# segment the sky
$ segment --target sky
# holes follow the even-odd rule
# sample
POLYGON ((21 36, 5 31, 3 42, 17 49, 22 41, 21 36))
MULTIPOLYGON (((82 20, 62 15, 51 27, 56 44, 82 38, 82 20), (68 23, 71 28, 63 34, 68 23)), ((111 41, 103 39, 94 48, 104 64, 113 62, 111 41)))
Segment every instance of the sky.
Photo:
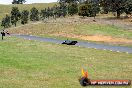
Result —
MULTIPOLYGON (((35 3, 46 3, 53 2, 57 2, 57 0, 26 0, 26 4, 35 3)), ((0 4, 12 4, 10 3, 14 0, 0 0, 0 4)))

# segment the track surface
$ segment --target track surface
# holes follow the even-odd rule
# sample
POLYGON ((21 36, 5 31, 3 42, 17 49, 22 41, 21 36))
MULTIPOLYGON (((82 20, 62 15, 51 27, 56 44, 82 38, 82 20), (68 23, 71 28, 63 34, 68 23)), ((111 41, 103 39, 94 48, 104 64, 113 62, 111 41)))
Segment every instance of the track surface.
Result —
MULTIPOLYGON (((132 48, 131 47, 119 46, 107 45, 101 44, 97 44, 92 42, 88 42, 78 41, 78 43, 74 46, 78 46, 87 48, 91 48, 104 50, 108 50, 117 52, 121 52, 132 53, 132 48)), ((13 35, 11 36, 16 36, 17 37, 26 39, 30 40, 34 40, 46 42, 50 42, 58 44, 60 44, 64 41, 62 40, 51 38, 46 38, 34 36, 26 35, 13 35)))

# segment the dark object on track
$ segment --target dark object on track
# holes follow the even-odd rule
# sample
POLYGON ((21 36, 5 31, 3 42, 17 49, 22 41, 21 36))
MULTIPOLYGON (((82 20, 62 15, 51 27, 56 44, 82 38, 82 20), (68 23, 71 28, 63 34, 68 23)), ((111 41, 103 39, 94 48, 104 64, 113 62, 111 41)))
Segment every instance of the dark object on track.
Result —
POLYGON ((76 41, 66 40, 62 42, 62 44, 73 45, 74 45, 79 42, 76 41))
POLYGON ((10 35, 11 34, 7 31, 6 30, 6 34, 10 35))

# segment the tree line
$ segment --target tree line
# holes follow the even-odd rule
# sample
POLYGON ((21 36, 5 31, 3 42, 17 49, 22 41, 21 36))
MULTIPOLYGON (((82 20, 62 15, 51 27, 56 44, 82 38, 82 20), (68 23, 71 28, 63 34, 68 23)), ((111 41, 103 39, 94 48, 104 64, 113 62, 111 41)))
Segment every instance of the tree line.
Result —
MULTIPOLYGON (((1 26, 5 28, 7 28, 11 26, 12 25, 16 26, 18 22, 22 22, 20 23, 23 24, 23 25, 28 23, 29 19, 31 21, 38 21, 47 19, 51 18, 55 19, 60 17, 64 17, 68 14, 67 10, 71 7, 66 8, 68 7, 64 4, 60 4, 62 5, 57 6, 59 5, 54 5, 54 6, 50 8, 51 7, 45 8, 40 11, 36 8, 34 6, 29 12, 28 10, 24 10, 20 12, 19 8, 17 7, 12 7, 12 9, 9 15, 7 15, 2 19, 1 26)), ((70 11, 69 9, 69 14, 72 15, 74 15, 72 14, 76 12, 74 10, 70 11)), ((70 6, 74 9, 73 7, 75 7, 70 6)))
MULTIPOLYGON (((58 1, 60 5, 65 4, 65 7, 66 5, 68 9, 70 5, 70 8, 71 6, 74 7, 69 9, 71 10, 69 12, 71 11, 72 14, 71 15, 77 12, 76 6, 78 5, 79 7, 81 3, 82 4, 85 3, 85 5, 89 6, 90 9, 86 9, 89 11, 85 11, 88 13, 86 15, 90 14, 94 16, 96 16, 96 14, 101 10, 102 12, 100 13, 105 13, 107 14, 108 12, 112 12, 116 13, 117 18, 120 18, 120 16, 123 12, 124 13, 132 15, 132 0, 58 0, 58 1)), ((13 2, 15 5, 14 1, 15 2, 19 2, 17 3, 16 4, 22 4, 26 2, 25 0, 13 0, 13 2)), ((79 8, 78 13, 80 10, 79 8)))
POLYGON ((107 14, 108 12, 112 12, 116 13, 117 18, 120 18, 120 16, 123 12, 124 13, 132 15, 132 0, 58 0, 59 3, 71 4, 72 3, 78 3, 79 6, 83 4, 84 4, 88 7, 87 11, 88 9, 88 14, 91 13, 94 15, 92 16, 96 16, 96 14, 102 10, 102 14, 103 13, 107 14))
POLYGON ((13 0, 12 3, 13 4, 22 4, 26 2, 25 0, 13 0))
MULTIPOLYGON (((117 14, 117 18, 119 18, 122 13, 131 14, 132 14, 132 0, 58 0, 59 4, 60 5, 55 5, 52 7, 45 8, 40 11, 37 8, 33 7, 30 11, 26 10, 21 11, 17 8, 19 7, 12 7, 12 9, 10 15, 6 15, 6 17, 2 19, 1 26, 4 26, 2 27, 7 28, 11 26, 12 25, 16 25, 19 20, 23 25, 28 23, 29 19, 31 21, 36 21, 43 20, 51 18, 55 19, 60 17, 64 17, 68 15, 73 16, 75 14, 77 14, 81 16, 90 16, 95 17, 99 12, 107 14, 109 12, 116 12, 117 14)), ((26 1, 24 0, 13 0, 13 4, 22 4, 26 1)))

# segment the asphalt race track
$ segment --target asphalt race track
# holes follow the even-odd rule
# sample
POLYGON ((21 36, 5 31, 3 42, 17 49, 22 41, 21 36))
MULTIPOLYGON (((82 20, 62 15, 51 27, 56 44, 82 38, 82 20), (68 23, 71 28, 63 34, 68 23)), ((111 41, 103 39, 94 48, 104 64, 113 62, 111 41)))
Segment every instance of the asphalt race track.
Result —
MULTIPOLYGON (((118 46, 109 45, 101 44, 97 44, 92 42, 88 42, 78 41, 78 42, 75 46, 83 47, 87 48, 91 48, 105 50, 113 51, 118 52, 132 53, 132 47, 118 46)), ((15 34, 11 36, 16 36, 17 37, 26 39, 31 40, 41 41, 46 42, 50 42, 58 44, 60 44, 65 40, 61 40, 52 38, 46 38, 34 36, 26 35, 19 35, 15 34)))

